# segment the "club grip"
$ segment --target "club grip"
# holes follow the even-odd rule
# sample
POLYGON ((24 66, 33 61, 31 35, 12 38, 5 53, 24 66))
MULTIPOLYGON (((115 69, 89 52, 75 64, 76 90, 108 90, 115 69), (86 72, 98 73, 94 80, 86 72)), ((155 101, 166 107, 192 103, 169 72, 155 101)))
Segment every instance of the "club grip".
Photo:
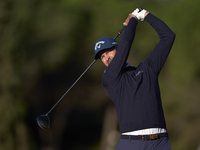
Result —
POLYGON ((139 9, 139 12, 143 10, 143 8, 141 6, 139 9))

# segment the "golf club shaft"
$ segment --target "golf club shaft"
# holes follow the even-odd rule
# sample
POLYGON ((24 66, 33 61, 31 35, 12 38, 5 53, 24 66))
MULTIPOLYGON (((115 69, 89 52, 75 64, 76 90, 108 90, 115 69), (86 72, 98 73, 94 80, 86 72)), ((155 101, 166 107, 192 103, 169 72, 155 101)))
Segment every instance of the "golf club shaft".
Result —
POLYGON ((86 69, 80 76, 71 86, 62 96, 57 102, 46 114, 46 116, 52 111, 63 98, 70 90, 79 80, 87 71, 96 61, 95 59, 86 69))
MULTIPOLYGON (((80 76, 72 85, 62 96, 56 103, 46 114, 47 117, 48 115, 58 104, 64 97, 71 89, 79 80, 87 71, 96 61, 96 59, 94 60, 93 61, 86 69, 80 76)), ((122 33, 125 28, 126 27, 123 27, 114 38, 115 39, 122 33)))
POLYGON ((118 33, 114 38, 115 39, 123 32, 126 27, 125 25, 118 33))

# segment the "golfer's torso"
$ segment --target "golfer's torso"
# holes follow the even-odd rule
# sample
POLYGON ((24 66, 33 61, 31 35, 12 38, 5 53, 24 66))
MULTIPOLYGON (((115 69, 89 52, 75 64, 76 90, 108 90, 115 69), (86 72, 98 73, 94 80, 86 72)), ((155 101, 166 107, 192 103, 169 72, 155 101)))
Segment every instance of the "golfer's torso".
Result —
POLYGON ((147 128, 164 127, 165 129, 165 124, 163 112, 161 103, 160 92, 158 84, 158 77, 155 72, 141 64, 137 68, 129 67, 125 68, 120 78, 117 80, 115 85, 108 87, 104 87, 105 89, 116 106, 119 124, 120 126, 120 131, 123 132, 133 131, 147 128))

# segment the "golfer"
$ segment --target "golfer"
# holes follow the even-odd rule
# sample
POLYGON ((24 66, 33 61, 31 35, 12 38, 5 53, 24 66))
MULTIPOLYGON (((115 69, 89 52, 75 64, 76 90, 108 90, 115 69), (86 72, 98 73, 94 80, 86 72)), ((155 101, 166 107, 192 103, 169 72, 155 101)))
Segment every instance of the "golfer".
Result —
POLYGON ((104 88, 116 106, 120 132, 121 134, 120 140, 116 149, 119 150, 169 150, 171 149, 167 131, 165 119, 162 105, 158 79, 159 74, 168 56, 173 44, 175 37, 175 33, 162 21, 144 9, 141 11, 138 8, 131 13, 123 24, 127 26, 118 44, 113 38, 105 37, 98 40, 94 47, 95 55, 95 59, 100 59, 107 66, 103 74, 102 83, 104 88), (138 20, 142 21, 144 20, 154 28, 160 39, 158 43, 147 58, 140 63, 137 67, 132 66, 126 62, 134 39, 138 20))

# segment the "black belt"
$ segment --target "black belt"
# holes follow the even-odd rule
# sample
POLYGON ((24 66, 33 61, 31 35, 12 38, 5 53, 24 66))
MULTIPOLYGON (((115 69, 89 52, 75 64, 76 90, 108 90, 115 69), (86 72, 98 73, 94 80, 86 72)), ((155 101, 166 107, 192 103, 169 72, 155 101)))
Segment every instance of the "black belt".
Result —
POLYGON ((145 135, 121 135, 121 139, 137 140, 141 140, 144 141, 149 140, 153 140, 158 139, 164 137, 168 137, 168 133, 161 133, 159 134, 145 135))

